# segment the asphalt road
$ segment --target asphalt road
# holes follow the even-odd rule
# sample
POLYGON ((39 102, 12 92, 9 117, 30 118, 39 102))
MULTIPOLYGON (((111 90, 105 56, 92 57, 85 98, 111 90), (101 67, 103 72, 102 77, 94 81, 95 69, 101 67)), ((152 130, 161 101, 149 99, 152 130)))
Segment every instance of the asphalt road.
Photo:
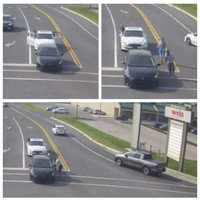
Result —
POLYGON ((160 37, 164 37, 168 47, 175 56, 177 65, 176 70, 176 77, 169 77, 167 67, 166 65, 160 66, 159 86, 155 89, 131 89, 124 85, 123 74, 123 66, 122 62, 126 53, 120 51, 119 33, 121 26, 139 26, 143 28, 147 36, 149 43, 149 48, 157 61, 158 55, 156 47, 156 42, 151 31, 148 28, 147 24, 145 24, 144 20, 134 7, 130 5, 102 5, 102 86, 102 97, 106 99, 112 98, 125 99, 150 99, 154 98, 158 99, 162 98, 166 99, 171 98, 179 98, 184 99, 197 97, 197 47, 189 46, 184 42, 184 36, 189 32, 197 32, 197 22, 181 12, 167 5, 153 4, 143 5, 141 4, 133 5, 138 7, 147 17, 156 30, 160 37))
POLYGON ((7 5, 5 4, 3 8, 3 14, 12 14, 15 19, 15 29, 11 32, 3 32, 3 58, 4 98, 11 99, 65 99, 89 99, 98 98, 98 27, 84 19, 63 9, 63 5, 37 5, 40 9, 53 18, 61 30, 64 37, 69 41, 72 50, 77 56, 80 62, 80 65, 70 54, 71 50, 66 48, 63 37, 56 40, 59 51, 64 51, 63 71, 59 73, 46 73, 36 70, 36 63, 34 50, 26 44, 27 31, 40 30, 50 30, 55 31, 55 26, 52 25, 46 16, 34 8, 30 5, 7 5))
POLYGON ((114 164, 113 159, 113 155, 90 141, 73 129, 66 127, 67 135, 63 137, 53 135, 51 129, 54 122, 43 113, 32 113, 25 108, 22 104, 9 104, 9 108, 4 108, 3 122, 4 120, 3 145, 4 150, 3 157, 3 196, 6 197, 196 197, 197 193, 196 186, 167 176, 163 174, 161 177, 151 176, 145 176, 140 172, 132 169, 119 167, 114 164), (56 145, 69 167, 70 172, 64 172, 56 177, 56 181, 51 184, 35 184, 29 180, 28 171, 28 166, 29 160, 26 155, 26 149, 23 144, 27 141, 27 137, 43 137, 50 149, 56 145), (44 129, 46 130, 47 134, 44 134, 44 129), (49 136, 51 139, 51 144, 50 141, 49 136))

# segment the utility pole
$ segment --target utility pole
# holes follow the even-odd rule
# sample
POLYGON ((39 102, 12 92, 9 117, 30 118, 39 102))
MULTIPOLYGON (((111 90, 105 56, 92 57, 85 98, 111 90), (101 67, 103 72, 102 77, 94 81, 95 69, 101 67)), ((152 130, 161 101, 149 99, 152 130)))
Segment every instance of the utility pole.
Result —
POLYGON ((139 144, 140 134, 141 118, 141 103, 133 103, 133 117, 132 126, 132 130, 131 145, 132 149, 139 149, 139 144))
POLYGON ((79 117, 78 114, 79 105, 80 104, 76 103, 76 119, 80 118, 79 117))

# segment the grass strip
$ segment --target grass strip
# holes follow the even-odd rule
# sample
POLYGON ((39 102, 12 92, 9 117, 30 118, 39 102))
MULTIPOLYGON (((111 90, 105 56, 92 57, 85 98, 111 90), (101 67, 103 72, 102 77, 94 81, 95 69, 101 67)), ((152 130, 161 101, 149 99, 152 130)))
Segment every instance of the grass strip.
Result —
POLYGON ((197 4, 173 4, 176 6, 184 10, 189 13, 195 17, 197 17, 197 4))
POLYGON ((98 24, 98 12, 93 11, 90 7, 89 5, 69 5, 65 6, 65 7, 80 14, 91 20, 95 23, 98 24))
POLYGON ((57 119, 59 119, 77 128, 82 131, 90 137, 96 141, 111 148, 124 152, 127 151, 126 148, 130 148, 130 143, 118 138, 112 136, 102 131, 88 125, 83 122, 81 122, 78 120, 74 118, 70 117, 60 117, 57 119))

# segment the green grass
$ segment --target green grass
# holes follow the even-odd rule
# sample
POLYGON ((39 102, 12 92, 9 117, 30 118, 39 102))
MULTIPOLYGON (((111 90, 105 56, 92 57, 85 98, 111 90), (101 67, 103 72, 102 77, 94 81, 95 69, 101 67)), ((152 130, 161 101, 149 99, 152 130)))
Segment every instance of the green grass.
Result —
POLYGON ((176 6, 184 10, 189 13, 195 17, 197 17, 197 4, 173 4, 176 6))
POLYGON ((74 11, 82 15, 91 20, 95 23, 98 24, 98 11, 97 13, 90 9, 89 6, 90 5, 69 5, 65 6, 65 7, 74 11))
POLYGON ((59 119, 66 122, 75 127, 79 129, 89 136, 90 137, 96 141, 109 147, 123 152, 127 151, 126 148, 130 148, 130 143, 129 143, 125 141, 112 136, 106 133, 88 125, 74 118, 68 117, 59 117, 59 119))
POLYGON ((47 111, 46 111, 38 106, 33 105, 33 103, 26 103, 24 104, 26 108, 27 108, 32 112, 39 112, 47 114, 47 111))
MULTIPOLYGON (((184 173, 197 177, 197 161, 193 160, 184 159, 186 160, 184 160, 183 173, 184 173)), ((169 158, 168 161, 167 167, 171 169, 178 170, 178 162, 174 160, 169 158)), ((154 159, 156 159, 164 161, 165 159, 164 155, 162 155, 154 153, 153 156, 154 159)))

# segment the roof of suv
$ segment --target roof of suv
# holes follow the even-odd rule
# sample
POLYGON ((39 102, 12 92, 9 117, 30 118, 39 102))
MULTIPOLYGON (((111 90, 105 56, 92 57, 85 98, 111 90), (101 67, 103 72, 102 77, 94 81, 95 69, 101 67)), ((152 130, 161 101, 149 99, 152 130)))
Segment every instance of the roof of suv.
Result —
POLYGON ((37 159, 50 160, 49 156, 42 154, 35 154, 37 155, 33 155, 33 159, 37 159))
POLYGON ((43 142, 44 140, 41 138, 30 138, 30 141, 39 141, 43 142))
POLYGON ((130 49, 129 51, 129 55, 143 55, 152 56, 151 52, 149 50, 139 49, 130 49))
POLYGON ((53 32, 49 30, 39 30, 38 29, 37 34, 53 34, 53 32))
POLYGON ((125 31, 128 30, 134 30, 137 31, 135 30, 139 31, 143 31, 142 27, 133 27, 127 26, 126 28, 125 26, 125 31))

